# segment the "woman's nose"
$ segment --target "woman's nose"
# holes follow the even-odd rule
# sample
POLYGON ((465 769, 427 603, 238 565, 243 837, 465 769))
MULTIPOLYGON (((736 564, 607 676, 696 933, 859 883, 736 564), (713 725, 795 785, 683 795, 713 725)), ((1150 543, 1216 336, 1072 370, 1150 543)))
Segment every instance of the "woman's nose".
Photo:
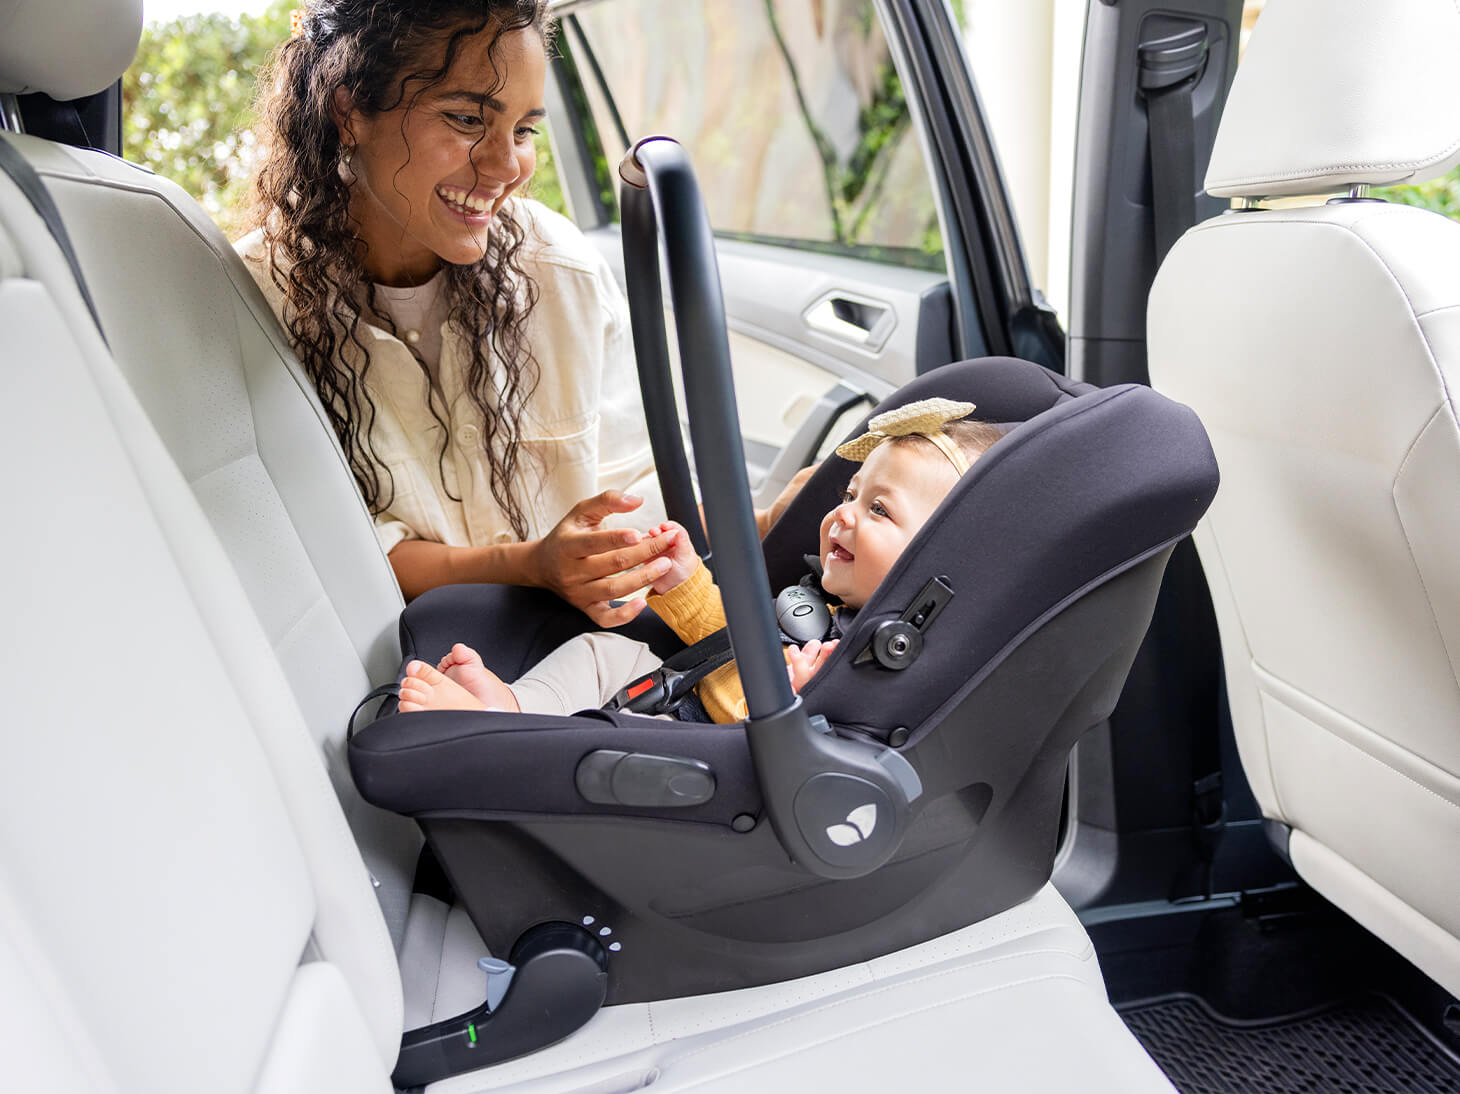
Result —
POLYGON ((472 152, 472 163, 478 173, 504 185, 508 185, 516 181, 521 171, 510 135, 488 133, 472 152))

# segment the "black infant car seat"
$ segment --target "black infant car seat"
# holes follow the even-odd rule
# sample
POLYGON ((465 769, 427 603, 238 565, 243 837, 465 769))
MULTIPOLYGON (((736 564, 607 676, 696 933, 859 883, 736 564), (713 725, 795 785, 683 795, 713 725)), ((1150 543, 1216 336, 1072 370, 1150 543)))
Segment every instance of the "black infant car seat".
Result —
MULTIPOLYGON (((1192 411, 1138 385, 1096 389, 1022 360, 994 358, 948 365, 915 379, 873 412, 936 395, 977 404, 975 418, 1016 425, 972 467, 927 522, 855 619, 832 658, 801 692, 799 705, 839 748, 858 751, 861 775, 815 772, 815 756, 791 778, 764 742, 781 740, 774 718, 710 726, 591 710, 572 717, 450 712, 388 716, 355 733, 350 748, 355 779, 367 800, 415 818, 486 943, 501 955, 542 923, 589 924, 608 952, 595 953, 610 1003, 658 999, 773 982, 867 960, 980 920, 1031 897, 1051 875, 1068 753, 1078 737, 1111 713, 1151 617, 1167 557, 1208 507, 1217 486, 1217 468, 1203 428, 1192 411), (875 783, 876 810, 859 803, 857 787, 875 783)), ((766 596, 801 577, 820 522, 855 467, 831 456, 765 539, 766 596)), ((408 631, 421 650, 453 637, 414 605, 408 631)))

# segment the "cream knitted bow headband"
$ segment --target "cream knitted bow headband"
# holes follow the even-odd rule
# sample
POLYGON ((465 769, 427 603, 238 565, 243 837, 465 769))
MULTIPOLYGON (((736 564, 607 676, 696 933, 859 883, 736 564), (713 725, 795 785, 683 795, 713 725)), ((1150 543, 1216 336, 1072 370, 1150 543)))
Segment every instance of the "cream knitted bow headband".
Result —
POLYGON ((968 459, 955 442, 942 429, 947 423, 964 418, 975 409, 975 404, 938 398, 931 398, 913 402, 870 418, 868 432, 839 446, 835 451, 838 456, 853 462, 862 462, 883 442, 893 437, 917 435, 926 438, 944 454, 961 477, 970 467, 968 459))

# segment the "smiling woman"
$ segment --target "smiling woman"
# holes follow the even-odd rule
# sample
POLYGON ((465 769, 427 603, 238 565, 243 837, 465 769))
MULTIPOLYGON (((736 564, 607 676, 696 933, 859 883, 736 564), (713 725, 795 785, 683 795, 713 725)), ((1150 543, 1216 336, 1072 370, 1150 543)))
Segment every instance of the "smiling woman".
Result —
POLYGON ((548 29, 541 0, 319 0, 304 11, 299 34, 282 44, 264 77, 252 233, 238 244, 320 395, 406 596, 458 581, 549 587, 604 626, 628 621, 643 604, 609 605, 661 572, 665 542, 604 521, 630 511, 643 528, 661 520, 660 506, 631 492, 658 493, 636 385, 625 304, 607 266, 565 219, 519 193, 534 171, 536 125, 542 118, 548 29))

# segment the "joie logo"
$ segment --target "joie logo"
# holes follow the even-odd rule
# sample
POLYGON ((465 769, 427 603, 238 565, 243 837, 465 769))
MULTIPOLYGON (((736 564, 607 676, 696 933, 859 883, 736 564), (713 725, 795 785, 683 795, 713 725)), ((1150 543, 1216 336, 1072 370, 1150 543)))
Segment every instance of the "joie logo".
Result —
POLYGON ((846 818, 846 823, 833 824, 826 829, 827 837, 838 846, 846 847, 870 838, 877 824, 877 807, 875 803, 869 803, 852 810, 846 818))

